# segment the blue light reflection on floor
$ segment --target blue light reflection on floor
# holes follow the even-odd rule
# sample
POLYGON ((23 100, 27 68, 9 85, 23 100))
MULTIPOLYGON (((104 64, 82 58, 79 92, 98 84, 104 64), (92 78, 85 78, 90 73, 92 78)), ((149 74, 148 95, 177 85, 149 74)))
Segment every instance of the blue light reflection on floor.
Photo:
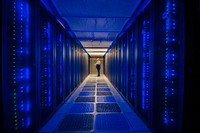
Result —
MULTIPOLYGON (((107 95, 97 96, 97 85, 95 86, 95 90, 91 92, 84 92, 83 89, 86 83, 91 77, 90 74, 85 80, 79 87, 72 95, 46 124, 40 131, 40 133, 48 132, 49 133, 57 133, 63 131, 67 133, 72 131, 78 133, 82 132, 87 133, 85 132, 96 133, 108 133, 112 132, 119 133, 151 133, 151 132, 140 118, 136 114, 128 104, 124 100, 118 92, 114 87, 109 88, 112 95, 107 95), (97 105, 101 104, 117 105, 121 111, 113 111, 109 112, 109 109, 104 112, 98 112, 97 105), (75 102, 78 97, 82 97, 87 98, 92 96, 86 96, 91 93, 95 99, 93 102, 87 102, 87 100, 79 102, 75 102), (64 124, 66 121, 71 124, 71 126, 67 126, 64 124)), ((96 81, 100 80, 104 80, 109 86, 112 86, 111 84, 103 74, 102 76, 98 77, 96 81)), ((103 92, 109 92, 107 91, 100 91, 103 92)))

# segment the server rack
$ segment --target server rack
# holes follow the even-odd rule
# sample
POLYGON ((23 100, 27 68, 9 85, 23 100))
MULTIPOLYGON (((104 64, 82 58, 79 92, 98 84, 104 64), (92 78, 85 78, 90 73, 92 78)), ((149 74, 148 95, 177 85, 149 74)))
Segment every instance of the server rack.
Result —
MULTIPOLYGON (((83 67, 80 66, 79 69, 79 82, 80 84, 82 80, 83 82, 83 78, 85 75, 84 76, 84 71, 83 67)), ((83 51, 81 47, 80 46, 79 53, 79 59, 80 65, 85 65, 82 63, 84 63, 82 58, 84 58, 83 51)))
POLYGON ((124 75, 123 70, 124 72, 123 67, 124 63, 123 56, 123 50, 124 52, 123 47, 123 38, 119 40, 120 52, 120 56, 119 60, 120 64, 120 78, 119 83, 120 81, 119 89, 122 93, 124 88, 125 89, 124 87, 123 89, 123 87, 124 83, 123 85, 124 80, 122 79, 124 78, 123 75, 124 77, 123 73, 124 75))
POLYGON ((78 83, 78 71, 79 67, 78 58, 78 46, 76 42, 74 42, 75 44, 74 49, 75 47, 74 52, 74 58, 75 62, 74 60, 74 66, 72 67, 76 68, 74 70, 74 77, 75 75, 74 80, 74 84, 75 86, 73 87, 76 87, 78 83))
POLYGON ((117 71, 116 74, 117 72, 117 80, 116 87, 119 88, 120 84, 119 80, 120 82, 120 76, 121 76, 119 72, 120 72, 120 59, 119 61, 120 57, 119 59, 120 55, 120 49, 118 41, 116 44, 116 50, 117 48, 116 52, 117 50, 116 57, 116 65, 117 69, 116 67, 117 71))
POLYGON ((153 69, 154 71, 153 66, 154 65, 153 60, 154 56, 153 52, 154 52, 152 45, 153 45, 153 40, 152 36, 153 32, 152 28, 151 28, 153 24, 153 18, 150 16, 152 11, 149 9, 152 9, 152 3, 149 3, 145 8, 143 12, 140 15, 137 20, 140 25, 138 25, 138 57, 137 64, 138 62, 137 85, 137 109, 148 124, 149 125, 151 125, 152 109, 153 100, 152 102, 153 96, 153 69))
POLYGON ((48 118, 49 116, 53 111, 55 107, 54 98, 55 98, 54 94, 56 93, 54 86, 55 88, 55 71, 54 67, 55 63, 54 54, 55 45, 54 30, 55 29, 54 24, 54 19, 48 11, 41 5, 41 9, 40 28, 40 40, 39 57, 40 63, 39 61, 40 67, 40 78, 39 82, 40 86, 40 101, 41 115, 41 119, 44 120, 48 118))
POLYGON ((138 29, 137 30, 138 26, 138 22, 134 22, 132 26, 131 26, 129 30, 130 30, 128 36, 129 34, 129 61, 128 59, 129 63, 129 82, 128 95, 128 99, 134 108, 137 108, 137 91, 138 81, 137 83, 138 77, 138 70, 137 72, 138 68, 138 40, 137 42, 138 35, 138 31, 137 33, 138 29))
POLYGON ((83 77, 82 75, 83 79, 90 73, 89 69, 90 71, 89 64, 89 60, 90 62, 89 58, 88 53, 84 51, 86 50, 82 49, 82 53, 84 56, 83 57, 85 58, 81 58, 82 60, 82 66, 83 72, 82 73, 83 77))
POLYGON ((63 42, 64 32, 61 26, 57 24, 56 31, 56 49, 55 53, 56 57, 56 106, 57 106, 62 102, 64 97, 62 96, 64 96, 63 89, 63 42))
POLYGON ((114 83, 114 75, 113 77, 114 73, 114 64, 115 66, 114 61, 112 58, 114 57, 114 49, 111 49, 110 56, 111 59, 110 62, 111 60, 110 64, 111 62, 110 66, 111 64, 110 68, 112 75, 111 77, 110 75, 111 81, 112 82, 114 83))
POLYGON ((123 91, 125 97, 127 98, 128 96, 128 87, 129 89, 128 82, 128 77, 129 79, 128 74, 129 74, 128 63, 129 55, 128 57, 129 53, 128 48, 129 48, 128 37, 128 33, 126 33, 124 38, 123 41, 123 54, 124 66, 123 70, 124 68, 124 74, 123 72, 124 77, 124 81, 123 85, 124 83, 123 87, 125 88, 123 91))
POLYGON ((64 99, 70 94, 71 90, 71 51, 70 38, 66 32, 64 32, 64 36, 63 41, 64 41, 63 46, 63 81, 64 81, 63 83, 64 99))
POLYGON ((66 44, 67 50, 65 51, 66 55, 65 57, 69 60, 65 62, 67 67, 67 74, 66 72, 67 81, 68 85, 67 83, 66 89, 69 90, 69 93, 72 92, 72 79, 71 74, 72 76, 72 70, 71 66, 72 60, 71 56, 72 56, 71 52, 72 46, 71 47, 72 41, 69 37, 67 37, 66 44))
POLYGON ((182 117, 183 109, 184 77, 184 48, 183 37, 184 31, 182 31, 184 22, 182 18, 183 16, 182 12, 180 12, 181 6, 182 6, 181 1, 177 0, 166 0, 161 2, 156 3, 156 9, 157 14, 156 23, 157 27, 156 31, 158 36, 156 39, 156 55, 160 58, 155 58, 157 66, 155 66, 157 71, 155 79, 156 83, 155 82, 156 90, 155 88, 156 98, 160 99, 158 100, 155 99, 155 105, 161 105, 157 107, 154 112, 158 114, 154 115, 157 117, 155 122, 155 126, 158 131, 165 133, 169 132, 176 133, 182 132, 182 117))
POLYGON ((73 91, 75 87, 75 44, 73 40, 72 42, 71 45, 72 43, 71 48, 71 90, 73 91))
POLYGON ((2 62, 2 82, 3 110, 3 132, 30 132, 37 127, 36 120, 37 120, 35 116, 37 116, 35 109, 37 106, 37 99, 36 80, 36 76, 35 72, 36 70, 35 66, 36 62, 34 48, 35 50, 35 26, 32 26, 34 22, 35 17, 34 12, 38 9, 33 7, 39 2, 37 1, 32 2, 28 0, 8 0, 10 1, 3 0, 3 17, 2 21, 3 26, 2 39, 2 51, 3 55, 2 62))
POLYGON ((82 67, 81 60, 81 55, 80 57, 81 53, 80 54, 81 50, 81 46, 78 42, 79 46, 78 47, 78 51, 77 51, 78 53, 77 57, 78 55, 78 63, 79 63, 77 75, 78 75, 78 84, 77 84, 78 86, 81 82, 81 75, 82 77, 81 73, 82 75, 81 68, 82 67))
POLYGON ((113 56, 114 60, 113 58, 114 61, 114 65, 113 63, 114 67, 114 73, 113 71, 114 76, 113 74, 114 77, 114 83, 116 86, 117 80, 117 57, 116 59, 117 55, 117 51, 118 53, 117 48, 118 47, 114 46, 114 58, 113 56))
MULTIPOLYGON (((181 14, 183 4, 178 0, 166 0, 161 2, 153 1, 148 1, 147 3, 141 4, 140 10, 138 7, 138 16, 135 16, 135 19, 131 26, 122 37, 120 37, 112 47, 119 47, 121 51, 116 57, 116 60, 122 70, 115 72, 120 76, 117 80, 116 86, 123 95, 128 98, 134 109, 143 119, 152 130, 157 133, 170 133, 168 132, 177 133, 182 133, 183 105, 184 83, 184 51, 185 49, 183 35, 184 37, 184 31, 182 31, 184 24, 183 14, 181 14), (130 72, 128 79, 130 79, 129 86, 123 86, 126 81, 126 76, 127 72, 130 72), (128 58, 129 66, 127 71, 126 62, 126 58, 128 58), (123 46, 126 42, 127 37, 128 50, 123 46), (130 52, 128 55, 124 54, 126 52, 130 52), (156 15, 154 16, 155 11, 156 15)), ((108 67, 110 67, 109 63, 115 58, 105 58, 108 67)), ((107 74, 110 79, 112 79, 113 75, 109 70, 107 74)), ((106 56, 110 56, 110 52, 108 52, 106 56)))
MULTIPOLYGON (((112 64, 109 64, 109 71, 112 71, 112 64)), ((111 58, 111 53, 112 51, 110 49, 110 53, 108 58, 110 59, 111 58)), ((111 61, 112 60, 110 60, 110 61, 111 61)), ((110 76, 110 78, 111 78, 111 77, 110 76)), ((112 83, 112 80, 111 81, 112 83)))
MULTIPOLYGON (((83 59, 81 58, 84 58, 83 50, 80 46, 79 55, 79 60, 80 64, 83 64, 83 59)), ((79 70, 80 71, 79 74, 79 82, 83 81, 83 77, 85 77, 80 74, 83 74, 84 76, 84 71, 83 67, 80 67, 79 70)))
MULTIPOLYGON (((118 68, 119 72, 118 70, 119 75, 119 79, 118 88, 117 89, 121 92, 122 92, 123 80, 123 49, 122 40, 121 38, 118 42, 119 50, 119 57, 118 62, 119 60, 118 64, 119 62, 118 66, 119 64, 119 70, 118 68)), ((111 75, 112 77, 112 74, 111 75)))
POLYGON ((77 62, 79 63, 78 67, 77 76, 77 82, 79 85, 80 81, 81 71, 80 72, 81 67, 80 56, 80 47, 78 47, 77 52, 77 59, 78 57, 77 62))
POLYGON ((80 60, 80 52, 82 47, 77 43, 75 38, 72 38, 60 23, 49 10, 50 7, 39 1, 21 0, 3 0, 3 25, 2 56, 3 54, 2 62, 3 82, 2 86, 3 106, 3 129, 2 127, 3 132, 18 132, 22 133, 29 132, 37 132, 64 101, 78 84, 88 75, 88 62, 88 55, 84 50, 82 51, 84 56, 83 61, 80 60), (74 63, 78 64, 76 74, 74 69, 71 73, 71 69, 75 66, 74 63), (75 45, 79 53, 75 55, 73 49, 75 45), (83 68, 83 71, 79 70, 83 68), (74 81, 76 75, 76 81, 74 81))

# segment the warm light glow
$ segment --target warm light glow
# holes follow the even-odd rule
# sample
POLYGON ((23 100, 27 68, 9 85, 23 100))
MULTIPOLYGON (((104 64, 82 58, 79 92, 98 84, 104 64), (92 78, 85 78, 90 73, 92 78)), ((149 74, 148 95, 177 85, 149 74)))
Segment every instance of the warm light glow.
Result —
POLYGON ((88 52, 90 56, 103 56, 105 53, 106 52, 88 52))
POLYGON ((106 52, 107 50, 107 48, 86 48, 85 50, 89 52, 106 52))

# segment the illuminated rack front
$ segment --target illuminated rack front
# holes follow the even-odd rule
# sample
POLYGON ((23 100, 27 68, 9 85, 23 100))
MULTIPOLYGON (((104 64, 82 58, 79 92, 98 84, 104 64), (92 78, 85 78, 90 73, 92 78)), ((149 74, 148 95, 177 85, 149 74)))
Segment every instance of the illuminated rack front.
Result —
POLYGON ((179 115, 181 115, 179 111, 180 106, 179 98, 181 97, 181 93, 177 93, 182 91, 181 90, 180 85, 181 74, 182 62, 180 59, 180 51, 182 47, 179 43, 179 35, 177 23, 178 22, 177 9, 176 0, 167 0, 160 3, 160 12, 161 10, 160 19, 160 30, 159 28, 160 36, 158 43, 159 41, 159 47, 162 49, 158 52, 159 54, 159 58, 160 62, 159 67, 159 75, 158 79, 159 85, 157 88, 160 96, 160 105, 159 117, 161 126, 159 128, 160 132, 167 133, 169 132, 174 133, 178 132, 179 128, 178 129, 179 119, 179 115))
POLYGON ((57 30, 56 46, 56 88, 57 98, 56 102, 57 100, 57 104, 58 106, 63 99, 63 35, 61 31, 60 34, 57 30))
POLYGON ((129 102, 132 103, 133 106, 136 106, 137 92, 137 70, 138 54, 137 56, 138 52, 136 38, 136 31, 135 24, 136 26, 135 22, 131 28, 130 27, 129 37, 130 35, 129 44, 129 58, 130 62, 129 67, 130 74, 129 75, 129 85, 130 83, 128 98, 129 96, 129 102))
POLYGON ((164 91, 165 103, 163 113, 163 120, 166 125, 171 124, 172 124, 175 122, 174 115, 176 107, 169 103, 173 102, 172 101, 176 96, 175 94, 178 88, 177 83, 177 72, 176 70, 178 69, 176 65, 177 65, 177 59, 178 53, 177 48, 178 46, 176 37, 175 33, 176 29, 176 23, 175 19, 176 11, 176 4, 174 0, 170 0, 166 2, 166 7, 165 12, 163 15, 163 19, 165 19, 166 29, 166 40, 165 60, 165 82, 164 91))
POLYGON ((51 25, 50 20, 44 17, 41 21, 41 25, 40 30, 41 34, 40 43, 40 83, 40 91, 41 105, 42 113, 45 113, 41 116, 44 116, 51 112, 52 108, 53 108, 52 97, 53 91, 52 93, 53 87, 53 83, 52 76, 53 78, 52 72, 53 70, 52 66, 53 62, 52 55, 53 55, 52 50, 53 48, 51 40, 51 25))
POLYGON ((30 38, 30 10, 29 3, 26 1, 19 1, 12 0, 14 1, 9 1, 9 7, 10 12, 9 17, 8 38, 8 89, 10 93, 9 97, 9 109, 8 111, 10 114, 11 119, 12 123, 9 123, 9 132, 23 132, 28 131, 31 126, 32 122, 32 114, 31 110, 33 107, 31 103, 32 100, 30 94, 31 96, 31 79, 31 64, 30 60, 31 58, 30 51, 31 47, 30 38))
POLYGON ((149 50, 150 52, 149 48, 150 42, 150 23, 148 19, 144 19, 143 21, 142 38, 142 59, 143 57, 142 62, 142 95, 141 99, 142 103, 142 110, 148 110, 149 108, 149 89, 150 67, 149 50))
MULTIPOLYGON (((182 131, 184 87, 184 69, 185 65, 184 60, 185 53, 184 38, 184 17, 182 12, 184 3, 180 3, 183 1, 173 0, 166 0, 162 1, 148 1, 148 4, 144 3, 144 8, 141 4, 141 8, 138 12, 138 14, 129 29, 123 34, 124 36, 117 39, 116 44, 112 44, 111 50, 107 52, 105 59, 106 65, 106 69, 110 70, 111 63, 116 62, 116 74, 117 76, 115 85, 119 90, 128 92, 128 100, 132 104, 134 108, 154 131, 160 133, 181 133, 182 131), (124 64, 122 58, 126 59, 123 47, 124 42, 124 38, 128 38, 128 60, 129 64, 128 71, 126 71, 126 67, 121 68, 124 64), (129 86, 127 86, 120 88, 126 79, 125 74, 129 73, 128 80, 129 78, 129 86), (116 50, 116 55, 113 59, 111 53, 113 46, 116 50)), ((111 81, 114 77, 112 71, 104 73, 111 81)), ((127 96, 123 93, 125 97, 127 96)))

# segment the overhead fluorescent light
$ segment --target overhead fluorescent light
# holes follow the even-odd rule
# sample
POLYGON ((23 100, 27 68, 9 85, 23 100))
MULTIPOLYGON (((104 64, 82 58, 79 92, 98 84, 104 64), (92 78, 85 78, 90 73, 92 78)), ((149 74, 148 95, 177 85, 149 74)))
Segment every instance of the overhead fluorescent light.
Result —
POLYGON ((103 52, 101 51, 106 52, 107 50, 107 48, 85 48, 85 50, 89 52, 94 52, 92 51, 97 52, 103 52))
POLYGON ((91 56, 102 56, 106 53, 104 52, 89 52, 87 53, 91 56))

